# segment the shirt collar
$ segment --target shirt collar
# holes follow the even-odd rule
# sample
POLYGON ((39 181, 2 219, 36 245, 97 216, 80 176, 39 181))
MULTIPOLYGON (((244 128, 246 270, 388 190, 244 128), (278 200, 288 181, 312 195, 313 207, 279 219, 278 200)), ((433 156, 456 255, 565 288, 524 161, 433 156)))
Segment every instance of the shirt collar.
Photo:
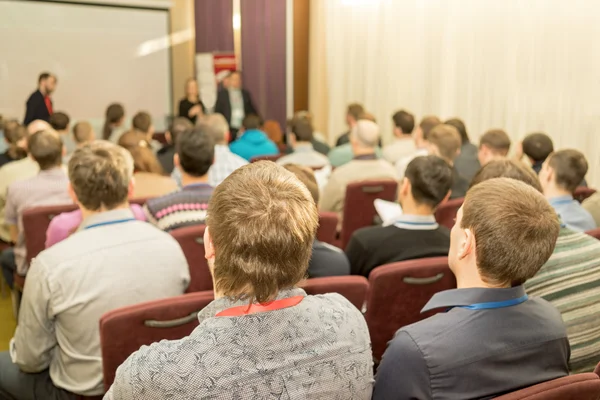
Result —
POLYGON ((573 201, 575 201, 574 200, 573 196, 569 195, 563 195, 561 196, 553 197, 548 200, 550 204, 554 207, 554 206, 563 204, 567 204, 573 201))
POLYGON ((376 154, 374 153, 370 154, 367 154, 356 156, 355 155, 354 160, 376 160, 377 158, 376 154))
POLYGON ((438 229, 439 225, 436 221, 434 215, 416 215, 404 214, 398 218, 394 224, 396 227, 404 229, 413 230, 433 230, 438 229))
MULTIPOLYGON (((198 319, 200 323, 207 319, 215 317, 220 312, 229 308, 239 306, 248 305, 248 300, 237 300, 227 297, 221 297, 223 298, 216 299, 198 313, 198 319)), ((301 296, 306 297, 306 293, 303 289, 297 288, 280 291, 275 299, 277 300, 297 296, 301 296)))
POLYGON ((297 143, 294 147, 294 152, 299 153, 308 153, 314 151, 314 147, 313 147, 312 143, 308 142, 306 143, 297 143))
POLYGON ((429 301, 421 311, 421 313, 429 311, 434 309, 461 306, 467 306, 478 303, 499 302, 516 299, 525 296, 525 288, 521 285, 516 287, 506 288, 476 288, 454 289, 444 291, 436 293, 429 301))
POLYGON ((182 187, 182 190, 197 190, 205 188, 212 188, 212 187, 209 183, 205 182, 200 182, 202 183, 197 183, 189 184, 185 186, 182 187))
POLYGON ((131 218, 132 220, 135 216, 129 207, 125 209, 120 209, 112 210, 95 214, 83 220, 78 230, 82 230, 89 226, 109 222, 122 220, 131 218))
POLYGON ((226 145, 220 144, 216 144, 215 147, 215 153, 229 153, 230 151, 228 146, 226 145))

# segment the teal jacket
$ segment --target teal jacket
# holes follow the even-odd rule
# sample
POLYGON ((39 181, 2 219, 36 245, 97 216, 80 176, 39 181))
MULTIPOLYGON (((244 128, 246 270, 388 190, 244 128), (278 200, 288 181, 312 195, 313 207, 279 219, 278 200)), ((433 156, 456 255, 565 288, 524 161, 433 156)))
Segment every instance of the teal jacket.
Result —
POLYGON ((279 151, 274 142, 269 139, 265 133, 257 129, 247 130, 236 140, 230 144, 230 148, 231 152, 249 161, 254 157, 272 155, 278 155, 279 151))

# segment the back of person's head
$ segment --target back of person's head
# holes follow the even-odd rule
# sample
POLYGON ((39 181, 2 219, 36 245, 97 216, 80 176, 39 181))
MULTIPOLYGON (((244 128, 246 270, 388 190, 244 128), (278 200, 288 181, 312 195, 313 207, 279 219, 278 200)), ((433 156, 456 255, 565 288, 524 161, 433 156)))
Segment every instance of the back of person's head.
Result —
POLYGON ((305 185, 309 191, 316 205, 318 204, 319 198, 320 196, 318 184, 316 178, 312 169, 308 167, 296 164, 287 164, 283 166, 287 170, 291 172, 305 185))
POLYGON ((431 130, 438 125, 442 123, 440 119, 436 116, 426 116, 424 117, 423 117, 419 125, 419 127, 422 132, 423 139, 428 140, 428 136, 431 130))
POLYGON ((272 120, 268 120, 263 123, 262 127, 263 133, 264 131, 270 140, 277 144, 283 144, 283 134, 281 126, 278 121, 272 120))
POLYGON ((40 84, 44 81, 51 77, 52 75, 51 73, 47 72, 43 72, 39 74, 38 79, 38 84, 40 84))
POLYGON ((511 141, 507 133, 500 129, 493 129, 486 132, 480 139, 480 147, 486 147, 494 154, 501 156, 506 156, 510 150, 511 141))
POLYGON ((222 114, 217 113, 211 114, 204 117, 198 121, 198 125, 206 125, 211 129, 207 130, 212 137, 215 145, 220 144, 226 144, 229 140, 229 126, 225 118, 222 114))
POLYGON ((363 120, 365 120, 370 121, 375 123, 377 122, 375 116, 371 113, 366 111, 362 113, 361 113, 358 118, 358 121, 363 120))
POLYGON ((106 111, 105 123, 103 129, 103 134, 102 138, 105 140, 109 139, 112 132, 112 126, 118 124, 122 123, 125 115, 125 111, 123 106, 118 103, 114 103, 109 105, 106 111))
POLYGON ((122 135, 119 139, 118 144, 130 152, 133 159, 135 172, 142 172, 158 174, 164 174, 164 171, 159 161, 153 152, 145 134, 142 132, 135 130, 130 130, 122 135))
POLYGON ((553 180, 558 187, 573 193, 583 180, 588 170, 588 163, 585 157, 580 151, 573 149, 566 149, 555 152, 549 155, 545 163, 543 170, 540 174, 540 178, 543 186, 545 179, 553 180))
POLYGON ((192 128, 193 125, 188 118, 182 117, 176 117, 172 119, 172 120, 168 128, 168 141, 172 144, 176 144, 178 136, 182 133, 192 128))
POLYGON ((533 133, 526 136, 523 141, 522 144, 523 153, 528 157, 535 163, 539 163, 544 162, 547 158, 554 150, 552 139, 547 135, 543 133, 533 133))
POLYGON ((480 278, 489 286, 519 286, 535 275, 550 257, 554 249, 559 232, 560 226, 557 214, 542 194, 524 182, 508 178, 494 178, 478 184, 468 191, 463 205, 457 216, 457 221, 452 234, 452 243, 449 258, 450 265, 455 273, 461 268, 460 264, 468 259, 475 262, 480 278))
POLYGON ((379 128, 376 123, 366 119, 360 119, 356 124, 351 130, 350 139, 352 143, 361 147, 366 148, 373 148, 378 145, 379 135, 379 128))
POLYGON ((134 167, 134 162, 129 152, 121 147, 105 141, 95 141, 78 148, 73 153, 68 165, 69 180, 73 191, 78 201, 82 207, 90 211, 111 210, 121 205, 127 201, 128 195, 132 189, 131 185, 134 167))
POLYGON ((22 159, 27 156, 27 142, 28 134, 27 129, 16 120, 9 120, 4 122, 3 133, 4 131, 4 138, 8 145, 8 155, 14 160, 22 159))
POLYGON ((201 124, 182 133, 178 137, 176 147, 180 168, 187 174, 194 177, 201 177, 207 174, 214 161, 214 149, 215 143, 213 137, 210 132, 210 128, 206 125, 201 124))
POLYGON ((139 111, 141 112, 136 113, 132 120, 132 127, 144 133, 149 133, 151 129, 152 123, 152 119, 149 113, 143 111, 139 111))
POLYGON ((401 198, 406 194, 402 192, 408 189, 405 182, 410 183, 410 193, 417 204, 426 205, 434 209, 448 196, 453 182, 452 170, 448 163, 441 158, 434 155, 415 157, 408 165, 405 172, 405 177, 400 190, 400 196, 401 198))
POLYGON ((539 179, 532 169, 519 162, 507 159, 503 159, 501 160, 495 160, 491 161, 482 167, 474 176, 470 184, 470 188, 471 188, 480 183, 495 178, 509 178, 521 181, 531 186, 541 193, 542 189, 539 179))
POLYGON ((448 161, 453 161, 458 154, 461 146, 460 134, 458 133, 457 129, 450 125, 442 124, 438 124, 428 133, 427 138, 431 152, 448 161))
POLYGON ((291 133, 295 135, 297 142, 311 142, 313 139, 313 128, 311 124, 309 119, 305 118, 294 118, 290 124, 290 129, 291 133))
POLYGON ((62 131, 67 130, 69 126, 70 120, 69 116, 66 113, 62 112, 54 112, 50 117, 50 118, 49 122, 52 128, 57 131, 62 131))
POLYGON ((312 252, 312 247, 318 224, 318 213, 314 201, 305 185, 292 173, 272 162, 262 161, 243 166, 235 171, 216 187, 209 202, 207 223, 209 241, 205 241, 206 254, 213 273, 216 292, 224 296, 240 298, 264 303, 275 299, 279 291, 292 288, 305 277, 312 252))
POLYGON ((348 105, 347 110, 347 116, 351 117, 354 121, 358 121, 360 117, 365 111, 364 107, 360 104, 358 103, 352 103, 348 105))
POLYGON ((80 121, 74 125, 73 130, 73 136, 76 143, 80 145, 84 143, 91 142, 95 140, 95 134, 92 127, 90 123, 86 121, 80 121))
POLYGON ((456 118, 452 118, 444 122, 444 124, 452 126, 456 128, 460 135, 462 144, 468 143, 470 142, 466 128, 465 124, 464 123, 461 119, 456 118))
POLYGON ((263 123, 262 119, 257 115, 253 114, 251 114, 246 116, 243 120, 242 125, 245 131, 246 130, 253 130, 260 129, 263 123))
POLYGON ((41 170, 47 170, 62 165, 63 143, 59 134, 53 130, 42 130, 44 131, 39 131, 28 137, 28 148, 32 157, 38 164, 41 170))
POLYGON ((44 130, 51 130, 52 128, 49 123, 43 120, 35 120, 33 121, 27 125, 27 129, 28 135, 31 135, 37 132, 44 130))
POLYGON ((414 115, 404 110, 401 110, 394 113, 392 117, 395 126, 398 130, 400 134, 410 135, 414 129, 415 123, 414 115))

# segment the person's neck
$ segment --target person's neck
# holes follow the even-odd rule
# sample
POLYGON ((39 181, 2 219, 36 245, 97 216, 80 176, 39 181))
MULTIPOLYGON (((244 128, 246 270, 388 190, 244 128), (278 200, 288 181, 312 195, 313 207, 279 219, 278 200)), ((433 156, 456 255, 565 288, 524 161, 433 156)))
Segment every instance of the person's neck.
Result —
POLYGON ((453 167, 454 165, 454 160, 446 158, 441 157, 451 166, 449 167, 453 167))
POLYGON ((411 134, 406 134, 402 133, 404 134, 396 135, 396 140, 398 141, 402 141, 413 140, 411 134))
POLYGON ((59 169, 63 168, 62 167, 62 160, 61 163, 56 165, 45 168, 44 169, 40 168, 40 172, 47 172, 59 169))
POLYGON ((564 196, 572 196, 572 193, 555 185, 556 184, 551 184, 544 190, 544 194, 547 199, 564 196))
POLYGON ((82 219, 84 220, 95 215, 97 215, 105 212, 123 209, 129 209, 129 203, 126 199, 126 201, 117 206, 110 209, 108 209, 103 206, 100 209, 96 210, 89 210, 84 207, 80 204, 79 207, 81 211, 82 215, 82 219))
POLYGON ((188 94, 187 96, 187 100, 191 102, 196 102, 198 98, 198 97, 197 93, 196 95, 188 94))
POLYGON ((294 148, 299 147, 305 147, 312 146, 312 143, 308 141, 297 141, 295 145, 294 144, 294 148))
POLYGON ((401 201, 402 213, 406 215, 429 216, 434 215, 434 210, 430 206, 423 204, 418 204, 414 199, 409 196, 401 201))
POLYGON ((354 157, 367 155, 371 155, 375 154, 375 150, 374 148, 362 147, 355 147, 353 150, 354 157))
POLYGON ((202 175, 204 176, 198 177, 192 176, 182 171, 182 186, 186 186, 194 184, 205 183, 209 182, 208 181, 208 174, 202 175))
POLYGON ((479 288, 493 289, 504 288, 509 288, 510 286, 509 284, 503 285, 495 284, 487 282, 478 274, 468 274, 470 275, 462 274, 456 274, 457 286, 458 289, 479 288))
POLYGON ((41 87, 38 88, 38 89, 41 93, 43 96, 47 96, 49 94, 41 87))

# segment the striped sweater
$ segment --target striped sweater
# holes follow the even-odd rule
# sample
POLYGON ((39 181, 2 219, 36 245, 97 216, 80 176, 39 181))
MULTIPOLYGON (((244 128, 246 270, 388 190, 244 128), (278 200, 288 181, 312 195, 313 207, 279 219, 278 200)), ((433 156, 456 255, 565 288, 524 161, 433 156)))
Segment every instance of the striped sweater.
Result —
POLYGON ((592 372, 600 359, 600 241, 588 235, 565 228, 561 228, 554 252, 548 261, 534 277, 527 281, 525 285, 528 293, 533 296, 539 296, 553 304, 561 313, 566 326, 571 349, 570 368, 573 373, 592 372))
POLYGON ((206 183, 186 185, 179 191, 174 192, 161 197, 148 200, 144 208, 148 221, 165 231, 169 231, 186 226, 204 224, 206 219, 208 204, 214 188, 206 183))

